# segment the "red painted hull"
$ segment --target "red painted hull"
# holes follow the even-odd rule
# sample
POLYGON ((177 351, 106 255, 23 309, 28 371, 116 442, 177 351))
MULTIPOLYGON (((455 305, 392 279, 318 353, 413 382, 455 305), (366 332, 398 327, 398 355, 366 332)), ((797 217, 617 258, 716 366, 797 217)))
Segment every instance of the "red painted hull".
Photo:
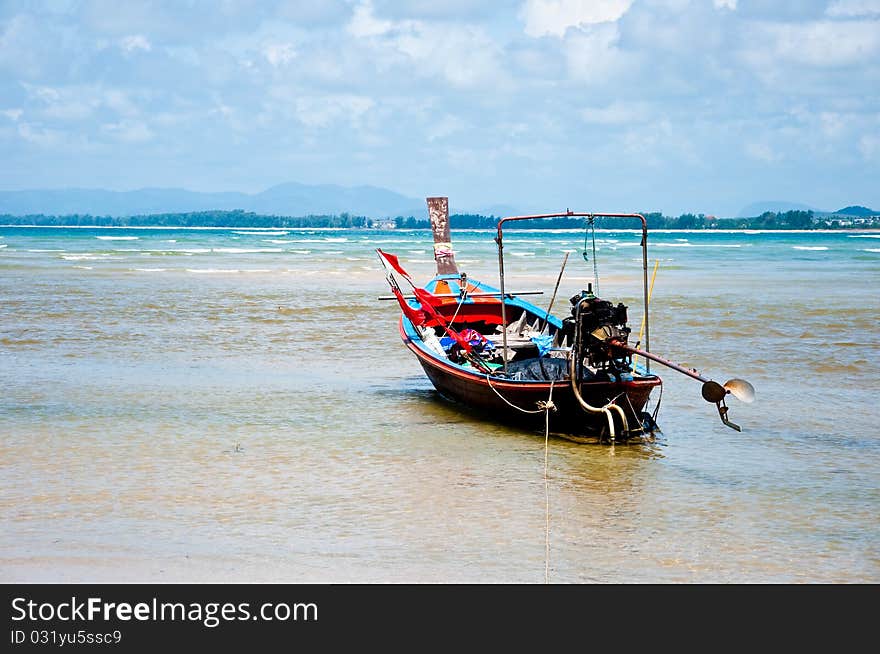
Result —
MULTIPOLYGON (((547 402, 551 392, 551 382, 521 382, 496 379, 490 380, 483 374, 469 372, 431 356, 411 342, 401 325, 401 335, 406 345, 416 356, 435 388, 443 395, 482 412, 492 419, 519 424, 544 427, 545 413, 525 413, 538 410, 538 402, 547 402)), ((640 432, 641 414, 653 389, 662 383, 658 377, 650 376, 622 382, 586 382, 580 385, 581 396, 585 402, 595 407, 600 407, 615 399, 626 415, 630 433, 640 432)), ((558 410, 550 412, 550 431, 577 436, 601 438, 609 433, 606 414, 587 412, 579 403, 568 380, 552 383, 552 399, 558 410)), ((625 437, 620 419, 615 416, 615 429, 618 438, 625 437)))

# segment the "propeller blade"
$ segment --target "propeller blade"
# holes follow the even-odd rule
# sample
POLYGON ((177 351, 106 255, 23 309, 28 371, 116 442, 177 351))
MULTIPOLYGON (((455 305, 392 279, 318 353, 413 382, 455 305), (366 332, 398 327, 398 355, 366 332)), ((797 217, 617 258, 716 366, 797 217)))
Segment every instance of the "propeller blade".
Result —
POLYGON ((716 382, 709 380, 704 383, 701 390, 703 398, 708 402, 713 403, 717 403, 723 401, 727 393, 726 389, 716 382))
POLYGON ((723 384, 724 389, 738 399, 746 403, 752 403, 755 399, 755 389, 750 383, 742 379, 732 379, 723 384))

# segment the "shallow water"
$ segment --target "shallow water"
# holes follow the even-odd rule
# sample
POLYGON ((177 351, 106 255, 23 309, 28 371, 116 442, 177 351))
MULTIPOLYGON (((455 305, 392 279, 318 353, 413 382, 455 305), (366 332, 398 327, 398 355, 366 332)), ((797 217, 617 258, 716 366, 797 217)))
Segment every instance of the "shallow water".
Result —
MULTIPOLYGON (((388 292, 373 247, 395 252, 417 281, 432 276, 430 234, 424 231, 55 229, 0 228, 0 539, 0 581, 544 582, 545 558, 544 435, 489 423, 438 398, 396 333, 397 306, 375 298, 388 292)), ((549 444, 551 582, 880 582, 880 443, 874 409, 878 386, 880 233, 651 233, 650 266, 660 260, 651 309, 651 350, 719 380, 742 376, 757 386, 758 400, 750 406, 731 400, 731 417, 745 432, 724 428, 691 379, 661 369, 665 384, 659 420, 664 433, 652 445, 584 446, 553 437, 549 444)), ((506 238, 508 289, 547 291, 533 301, 546 306, 565 250, 572 251, 555 308, 593 279, 593 264, 582 260, 582 232, 513 232, 506 238)), ((628 304, 634 332, 641 322, 639 236, 631 231, 597 234, 601 294, 628 304)), ((470 276, 496 283, 496 258, 491 232, 455 233, 458 261, 470 276)))

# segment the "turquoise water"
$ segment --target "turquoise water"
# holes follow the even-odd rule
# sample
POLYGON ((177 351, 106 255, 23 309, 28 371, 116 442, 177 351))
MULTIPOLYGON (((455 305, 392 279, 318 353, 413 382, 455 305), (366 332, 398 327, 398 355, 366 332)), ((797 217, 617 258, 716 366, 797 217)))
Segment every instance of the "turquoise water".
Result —
MULTIPOLYGON (((397 306, 375 299, 389 292, 373 248, 396 253, 417 281, 433 276, 430 233, 424 231, 0 228, 0 578, 4 581, 412 581, 543 582, 545 546, 544 435, 486 422, 439 399, 396 333, 397 306)), ((878 388, 880 233, 733 233, 676 231, 649 235, 649 267, 659 264, 651 305, 651 350, 719 381, 739 376, 754 383, 759 398, 751 406, 731 401, 731 416, 745 431, 728 430, 699 395, 699 384, 672 371, 660 371, 665 381, 659 420, 663 433, 656 443, 610 448, 549 440, 550 577, 553 582, 877 582, 880 578, 880 440, 874 408, 878 388)), ((506 232, 507 286, 513 290, 545 290, 534 302, 546 306, 566 250, 570 255, 555 307, 567 311, 567 299, 593 280, 593 262, 582 259, 583 232, 506 232)), ((598 232, 599 293, 628 304, 634 331, 641 321, 641 256, 636 232, 598 232)), ((497 259, 491 231, 453 233, 459 266, 473 277, 497 283, 497 259)))

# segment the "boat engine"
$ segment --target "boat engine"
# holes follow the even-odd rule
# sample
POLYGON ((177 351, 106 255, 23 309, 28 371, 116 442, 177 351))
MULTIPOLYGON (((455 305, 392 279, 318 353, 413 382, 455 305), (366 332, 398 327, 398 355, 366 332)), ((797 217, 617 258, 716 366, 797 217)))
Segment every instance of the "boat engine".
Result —
POLYGON ((627 324, 627 307, 620 302, 615 306, 612 302, 598 298, 592 293, 592 284, 588 284, 588 289, 570 298, 572 306, 571 315, 563 320, 563 332, 567 339, 578 351, 577 361, 588 365, 597 370, 609 370, 617 371, 629 367, 625 357, 612 358, 607 342, 612 339, 625 344, 631 331, 627 324))

